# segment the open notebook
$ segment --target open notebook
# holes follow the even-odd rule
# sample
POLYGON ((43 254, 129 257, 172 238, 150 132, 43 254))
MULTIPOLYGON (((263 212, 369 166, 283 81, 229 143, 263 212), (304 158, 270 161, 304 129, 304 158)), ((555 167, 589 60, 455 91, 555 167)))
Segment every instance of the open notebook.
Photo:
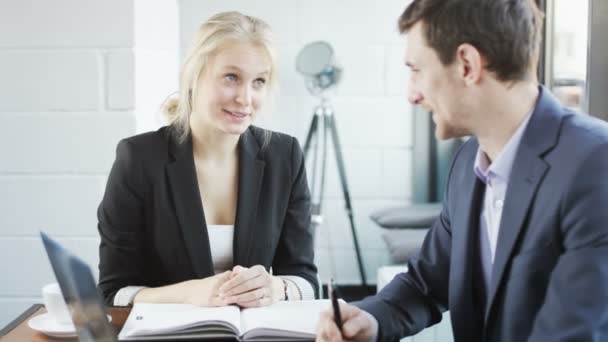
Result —
POLYGON ((314 340, 317 322, 321 311, 331 307, 330 300, 311 300, 304 301, 280 302, 270 306, 258 308, 240 309, 236 306, 216 307, 212 308, 181 304, 158 304, 136 303, 119 335, 119 340, 146 340, 202 338, 215 339, 230 337, 236 338, 242 341, 307 341, 314 340))

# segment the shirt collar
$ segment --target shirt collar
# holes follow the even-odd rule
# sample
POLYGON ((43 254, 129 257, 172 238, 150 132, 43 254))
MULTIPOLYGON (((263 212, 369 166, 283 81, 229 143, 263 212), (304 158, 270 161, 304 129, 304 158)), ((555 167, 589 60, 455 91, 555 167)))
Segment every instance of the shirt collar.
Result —
POLYGON ((532 115, 533 111, 531 111, 520 125, 503 148, 498 154, 495 160, 491 163, 486 153, 479 147, 475 158, 474 171, 477 177, 486 184, 490 178, 497 177, 502 179, 506 182, 509 177, 517 151, 523 137, 523 134, 532 115))

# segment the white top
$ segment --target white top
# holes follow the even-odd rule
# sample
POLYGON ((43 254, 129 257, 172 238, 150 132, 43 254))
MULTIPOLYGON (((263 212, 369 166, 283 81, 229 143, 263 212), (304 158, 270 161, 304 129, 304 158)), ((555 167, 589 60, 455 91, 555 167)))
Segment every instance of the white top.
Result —
POLYGON ((233 225, 208 225, 207 229, 208 229, 209 242, 215 275, 233 268, 233 249, 234 227, 233 225))

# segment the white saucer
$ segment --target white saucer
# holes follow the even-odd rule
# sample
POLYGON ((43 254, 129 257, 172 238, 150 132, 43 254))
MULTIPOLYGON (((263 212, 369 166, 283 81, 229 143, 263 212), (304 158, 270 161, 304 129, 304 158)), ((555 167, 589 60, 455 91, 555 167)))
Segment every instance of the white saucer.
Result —
POLYGON ((40 315, 36 316, 29 320, 28 324, 30 328, 38 331, 50 336, 63 338, 68 337, 75 337, 76 333, 74 325, 70 322, 71 323, 59 323, 49 317, 48 312, 40 315))
MULTIPOLYGON (((43 333, 48 336, 62 338, 75 337, 77 336, 75 328, 72 323, 59 323, 49 317, 48 313, 44 313, 34 317, 28 321, 29 327, 35 330, 43 333)), ((109 321, 111 321, 111 316, 107 315, 109 321)))

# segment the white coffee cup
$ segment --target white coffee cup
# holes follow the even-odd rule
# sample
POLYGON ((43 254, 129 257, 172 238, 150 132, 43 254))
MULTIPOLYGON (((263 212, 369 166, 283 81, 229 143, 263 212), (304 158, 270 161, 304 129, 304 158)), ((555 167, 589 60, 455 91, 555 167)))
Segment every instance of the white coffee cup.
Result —
POLYGON ((57 322, 57 323, 64 324, 72 323, 71 316, 62 294, 60 287, 58 283, 52 283, 46 285, 42 288, 42 292, 44 304, 50 318, 57 322))

